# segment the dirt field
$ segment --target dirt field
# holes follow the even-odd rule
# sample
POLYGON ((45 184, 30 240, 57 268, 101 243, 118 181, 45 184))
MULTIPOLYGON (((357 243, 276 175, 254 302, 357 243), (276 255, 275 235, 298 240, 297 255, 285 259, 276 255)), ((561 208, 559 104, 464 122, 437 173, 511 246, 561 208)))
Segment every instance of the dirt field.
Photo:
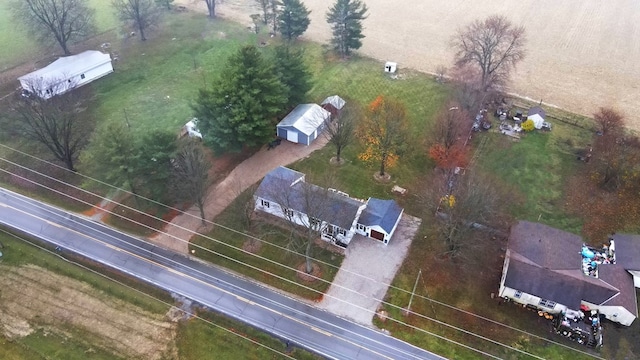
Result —
MULTIPOLYGON (((528 56, 518 69, 511 90, 519 95, 589 116, 600 106, 613 106, 624 112, 632 127, 640 130, 640 118, 633 115, 640 112, 640 46, 640 7, 636 0, 568 0, 560 2, 552 0, 486 0, 481 3, 468 0, 406 0, 401 2, 384 0, 364 0, 370 10, 370 16, 364 23, 366 37, 361 52, 376 59, 397 61, 398 65, 432 73, 438 65, 450 66, 452 54, 448 47, 449 40, 457 27, 492 14, 501 14, 526 27, 528 39, 528 56)), ((313 41, 326 42, 330 36, 330 29, 325 20, 326 11, 333 2, 325 0, 303 0, 311 12, 311 24, 305 36, 313 41)), ((237 20, 244 24, 250 25, 249 14, 260 12, 253 6, 255 0, 225 0, 219 6, 219 15, 237 20)), ((198 7, 204 10, 204 1, 198 1, 198 7)), ((175 2, 188 4, 192 0, 178 0, 175 2)))
POLYGON ((57 325, 64 324, 79 330, 89 332, 98 341, 95 345, 126 358, 155 359, 172 358, 175 350, 174 341, 175 325, 160 316, 147 313, 134 306, 106 296, 101 298, 92 287, 86 284, 63 276, 58 275, 36 266, 11 267, 0 266, 0 332, 9 338, 26 336, 40 328, 56 332, 60 331, 57 325))

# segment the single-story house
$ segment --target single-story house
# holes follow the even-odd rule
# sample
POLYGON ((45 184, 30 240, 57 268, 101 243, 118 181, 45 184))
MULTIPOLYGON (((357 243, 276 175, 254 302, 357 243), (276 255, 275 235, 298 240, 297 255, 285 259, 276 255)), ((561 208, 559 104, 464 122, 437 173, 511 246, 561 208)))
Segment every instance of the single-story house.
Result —
POLYGON ((343 108, 346 104, 346 101, 337 95, 333 95, 328 97, 321 102, 321 107, 330 112, 331 114, 331 120, 338 118, 343 108))
POLYGON ((542 129, 546 117, 546 113, 541 107, 537 106, 536 106, 529 109, 528 112, 527 116, 527 120, 531 120, 534 124, 535 129, 542 129))
POLYGON ((62 94, 72 89, 86 84, 113 72, 113 69, 110 55, 97 51, 89 50, 79 54, 60 58, 45 67, 20 77, 18 79, 24 92, 27 94, 32 93, 42 98, 47 99, 55 95, 62 94))
POLYGON ((384 244, 388 244, 391 237, 396 229, 404 210, 393 200, 384 200, 373 198, 369 198, 366 203, 366 207, 357 222, 357 232, 362 235, 382 241, 384 244))
POLYGON ((371 198, 367 201, 351 198, 348 194, 332 189, 327 189, 305 182, 305 174, 281 166, 273 170, 266 175, 254 194, 255 210, 267 213, 305 227, 313 227, 320 232, 323 239, 341 247, 346 247, 356 233, 379 240, 386 244, 394 233, 403 211, 393 200, 383 200, 371 198))
POLYGON ((521 221, 512 227, 506 252, 499 292, 500 297, 552 314, 557 314, 569 311, 578 311, 582 309, 597 310, 608 319, 629 326, 638 315, 636 295, 632 277, 621 264, 615 262, 611 253, 607 251, 594 255, 585 245, 579 236, 541 224, 525 221, 521 221), (597 265, 591 260, 600 257, 597 265))
POLYGON ((620 265, 633 276, 634 283, 635 287, 640 288, 640 235, 622 234, 616 234, 611 235, 610 242, 610 248, 614 253, 615 263, 620 265))
POLYGON ((277 136, 288 140, 294 143, 298 143, 306 145, 310 145, 315 140, 325 127, 325 122, 329 120, 331 115, 330 112, 315 104, 301 104, 297 106, 283 119, 276 125, 277 136))

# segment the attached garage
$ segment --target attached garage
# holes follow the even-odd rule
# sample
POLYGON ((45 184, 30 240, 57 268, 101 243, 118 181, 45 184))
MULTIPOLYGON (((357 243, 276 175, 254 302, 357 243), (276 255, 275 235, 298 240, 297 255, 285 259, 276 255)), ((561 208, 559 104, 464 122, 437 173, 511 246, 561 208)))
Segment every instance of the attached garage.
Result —
POLYGON ((371 230, 370 233, 370 237, 381 241, 384 241, 385 234, 381 232, 375 230, 371 230))
POLYGON ((331 113, 316 104, 300 104, 278 123, 276 127, 278 137, 286 139, 291 142, 309 145, 317 138, 324 128, 326 122, 330 119, 331 113))
POLYGON ((404 210, 393 200, 383 200, 370 197, 367 201, 366 207, 360 216, 357 223, 356 229, 359 234, 381 241, 387 245, 396 229, 404 210))

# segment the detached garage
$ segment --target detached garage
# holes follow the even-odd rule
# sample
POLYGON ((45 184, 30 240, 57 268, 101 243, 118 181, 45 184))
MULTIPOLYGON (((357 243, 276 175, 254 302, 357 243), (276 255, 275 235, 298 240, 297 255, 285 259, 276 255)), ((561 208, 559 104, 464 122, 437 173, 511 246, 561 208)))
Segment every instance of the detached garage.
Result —
POLYGON ((316 104, 300 104, 285 117, 277 126, 277 136, 286 139, 291 142, 309 145, 317 138, 324 128, 326 121, 330 119, 331 113, 316 104))

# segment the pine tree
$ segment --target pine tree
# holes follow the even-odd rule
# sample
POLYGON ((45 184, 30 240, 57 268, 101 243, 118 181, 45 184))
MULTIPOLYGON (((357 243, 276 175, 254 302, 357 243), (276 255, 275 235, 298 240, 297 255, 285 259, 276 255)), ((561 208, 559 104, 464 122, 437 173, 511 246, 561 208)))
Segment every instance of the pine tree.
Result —
POLYGON ((307 93, 311 88, 311 75, 304 61, 304 53, 302 50, 292 49, 287 46, 279 46, 275 48, 274 59, 274 63, 276 68, 276 72, 280 80, 287 88, 286 94, 287 98, 287 108, 291 108, 298 104, 304 102, 307 93))
POLYGON ((282 36, 288 41, 294 40, 303 34, 307 29, 310 23, 309 15, 310 13, 304 4, 299 0, 282 0, 282 12, 278 15, 279 29, 282 36))
POLYGON ((199 126, 202 131, 205 142, 217 152, 230 151, 239 151, 245 146, 252 147, 262 144, 274 134, 277 117, 283 110, 287 101, 286 88, 278 78, 271 64, 265 60, 259 51, 255 46, 245 46, 229 58, 228 62, 219 79, 213 83, 210 89, 201 89, 194 105, 195 116, 200 120, 199 126))
POLYGON ((350 56, 351 50, 358 49, 362 46, 361 39, 365 37, 362 33, 362 20, 366 19, 367 6, 359 0, 337 0, 332 8, 330 8, 326 16, 327 22, 331 24, 333 35, 331 42, 335 50, 343 57, 350 56))

